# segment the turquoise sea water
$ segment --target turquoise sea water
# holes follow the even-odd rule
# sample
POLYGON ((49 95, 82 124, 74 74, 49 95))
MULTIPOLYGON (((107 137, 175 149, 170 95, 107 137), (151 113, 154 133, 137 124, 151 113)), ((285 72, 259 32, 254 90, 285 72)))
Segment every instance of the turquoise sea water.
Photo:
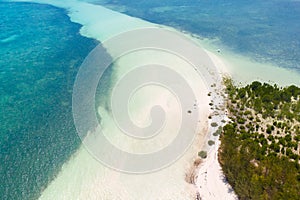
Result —
POLYGON ((36 199, 40 193, 59 171, 62 165, 79 146, 80 141, 77 137, 71 111, 73 82, 80 64, 89 51, 97 45, 96 41, 79 36, 79 25, 70 22, 64 10, 45 5, 22 3, 6 3, 0 2, 0 104, 0 180, 0 199, 36 199))
MULTIPOLYGON (((70 22, 65 11, 50 6, 37 4, 0 2, 0 129, 0 199, 36 199, 41 192, 60 170, 63 163, 67 161, 80 145, 80 141, 77 137, 72 117, 71 108, 72 87, 79 66, 90 50, 97 45, 96 41, 82 37, 79 33, 79 25, 70 22)), ((110 7, 121 12, 153 22, 167 25, 196 34, 205 38, 217 38, 216 45, 225 46, 233 51, 249 56, 255 60, 271 62, 282 67, 300 69, 300 1, 277 0, 263 1, 256 0, 252 1, 234 0, 229 1, 213 0, 209 1, 203 0, 143 0, 139 1, 125 0, 103 0, 93 2, 110 7)))

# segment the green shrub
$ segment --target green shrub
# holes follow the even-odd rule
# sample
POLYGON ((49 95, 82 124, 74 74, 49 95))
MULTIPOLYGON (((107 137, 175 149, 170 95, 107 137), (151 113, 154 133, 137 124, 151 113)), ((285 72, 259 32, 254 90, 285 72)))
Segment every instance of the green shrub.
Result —
POLYGON ((198 151, 198 156, 204 159, 207 158, 207 152, 205 151, 200 151, 199 153, 198 151))
POLYGON ((212 122, 211 125, 213 127, 217 127, 219 125, 215 122, 212 122))
POLYGON ((215 142, 211 140, 208 141, 209 146, 211 146, 215 144, 215 142))

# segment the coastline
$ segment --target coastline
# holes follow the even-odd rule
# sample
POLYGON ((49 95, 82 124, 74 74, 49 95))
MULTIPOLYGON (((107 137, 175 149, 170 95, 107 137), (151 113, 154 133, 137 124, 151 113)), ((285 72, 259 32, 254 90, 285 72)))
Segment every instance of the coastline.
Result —
MULTIPOLYGON (((57 194, 68 199, 73 199, 79 197, 79 199, 93 198, 97 198, 97 195, 110 199, 148 199, 150 195, 155 199, 172 199, 176 198, 185 199, 193 199, 197 193, 195 189, 194 185, 190 184, 185 181, 186 174, 194 164, 194 160, 196 160, 199 149, 206 137, 209 111, 209 99, 207 96, 208 91, 205 85, 194 71, 194 69, 189 67, 186 63, 180 62, 174 58, 170 58, 160 52, 159 61, 166 65, 170 65, 174 64, 175 69, 185 73, 190 82, 194 83, 193 88, 196 92, 199 105, 198 106, 200 113, 197 133, 193 143, 184 155, 172 165, 159 171, 148 174, 137 175, 121 173, 109 168, 105 167, 99 163, 88 153, 86 149, 82 146, 70 161, 64 165, 64 167, 58 176, 46 189, 43 193, 40 199, 55 199, 57 194), (81 185, 69 185, 66 183, 76 183, 80 179, 81 185), (186 71, 187 66, 190 70, 186 71), (139 187, 139 191, 135 190, 139 187)), ((170 98, 169 94, 164 94, 163 98, 158 98, 156 102, 149 100, 148 95, 141 95, 141 101, 146 105, 161 104, 165 110, 171 113, 173 122, 171 122, 173 129, 180 114, 170 110, 169 106, 163 104, 163 100, 170 98)), ((120 66, 115 74, 120 76, 128 70, 128 65, 135 65, 130 58, 128 60, 124 59, 120 59, 116 64, 120 66)), ((103 127, 110 132, 119 133, 114 127, 110 125, 111 121, 108 117, 104 117, 103 121, 107 120, 108 126, 103 127)), ((148 59, 156 55, 152 53, 150 57, 148 52, 144 57, 141 55, 133 55, 138 57, 146 63, 148 59)), ((147 113, 144 109, 145 105, 142 108, 135 108, 135 113, 147 113)), ((108 116, 104 109, 99 108, 99 112, 104 116, 108 116)), ((132 146, 121 146, 128 151, 133 151, 132 146)), ((171 134, 174 132, 169 128, 167 128, 167 133, 171 134)), ((127 144, 132 144, 129 140, 127 144)), ((171 135, 167 135, 168 139, 171 135)), ((113 136, 111 139, 114 140, 113 136)))
POLYGON ((263 63, 255 61, 248 57, 241 55, 235 53, 225 48, 223 51, 221 48, 220 52, 217 52, 218 48, 214 45, 206 41, 201 40, 201 46, 209 51, 213 52, 223 63, 221 66, 221 71, 225 72, 224 76, 225 75, 230 75, 231 79, 233 80, 235 84, 240 85, 246 85, 254 81, 266 82, 273 85, 276 84, 283 87, 290 85, 300 85, 300 71, 293 69, 283 68, 277 65, 270 63, 263 63))
POLYGON ((202 38, 196 35, 183 31, 181 31, 184 35, 188 37, 196 43, 206 51, 216 65, 217 68, 223 76, 229 76, 233 80, 235 84, 240 85, 246 85, 254 81, 266 82, 272 84, 276 84, 283 87, 294 84, 300 86, 300 72, 294 69, 284 68, 272 63, 264 63, 256 61, 250 58, 232 51, 228 47, 222 46, 218 46, 214 39, 202 38))
MULTIPOLYGON (((211 114, 210 112, 211 119, 209 119, 208 128, 206 138, 203 142, 202 150, 205 150, 207 153, 207 158, 203 159, 201 165, 199 165, 198 171, 197 180, 195 184, 199 193, 199 197, 202 199, 217 199, 236 200, 238 199, 231 186, 227 182, 224 175, 220 164, 218 160, 218 152, 220 145, 219 135, 214 135, 217 131, 219 126, 224 126, 228 120, 227 115, 225 104, 225 93, 223 93, 225 88, 222 83, 221 88, 212 88, 211 92, 218 93, 213 100, 213 106, 211 106, 211 114), (219 125, 216 127, 212 127, 210 123, 216 123, 219 125), (214 141, 214 144, 210 146, 208 143, 210 141, 214 141)), ((217 55, 207 50, 206 51, 213 62, 217 67, 220 73, 224 76, 231 76, 226 65, 217 55)))
MULTIPOLYGON (((201 92, 199 99, 203 100, 200 106, 203 110, 201 113, 198 133, 192 145, 183 157, 171 166, 155 173, 142 175, 137 175, 123 174, 105 167, 96 161, 87 151, 83 145, 62 168, 61 172, 58 175, 48 186, 43 192, 40 199, 54 199, 60 197, 67 199, 72 199, 76 198, 83 199, 95 199, 100 196, 106 199, 146 199, 150 196, 156 199, 172 199, 176 198, 185 199, 190 199, 195 197, 196 192, 193 185, 186 183, 185 178, 185 174, 193 164, 193 160, 197 158, 197 154, 206 134, 206 127, 209 108, 207 98, 207 90, 203 83, 199 85, 199 81, 194 84, 198 83, 196 89, 201 92), (135 188, 140 188, 139 192, 135 188)), ((80 33, 87 36, 86 32, 83 34, 82 30, 87 30, 83 28, 80 33)), ((102 35, 97 35, 96 39, 102 38, 102 35)), ((79 22, 71 16, 72 21, 79 22)), ((104 34, 103 38, 107 38, 107 34, 104 34)))
MULTIPOLYGON (((282 87, 289 85, 300 85, 300 73, 296 72, 297 71, 282 68, 269 64, 257 63, 249 59, 239 55, 233 55, 231 52, 219 53, 216 47, 207 44, 199 41, 206 51, 209 56, 216 66, 223 77, 230 77, 236 85, 245 85, 255 81, 266 82, 270 84, 276 84, 282 87), (215 48, 215 52, 211 51, 215 48), (242 65, 242 68, 237 67, 242 65)), ((204 149, 208 148, 207 158, 202 160, 202 162, 198 169, 198 176, 196 184, 197 188, 202 199, 223 199, 234 200, 238 199, 231 187, 226 180, 218 159, 218 152, 220 145, 219 135, 217 138, 208 137, 216 130, 211 129, 207 133, 207 137, 204 143, 204 149), (211 148, 208 147, 207 142, 212 139, 216 144, 211 148)), ((219 112, 220 115, 224 115, 221 119, 227 119, 224 121, 229 121, 226 112, 219 112)), ((218 124, 220 121, 220 117, 218 116, 216 120, 218 124)))
MULTIPOLYGON (((105 168, 95 161, 89 153, 82 146, 78 151, 63 168, 61 173, 57 177, 54 182, 50 184, 41 197, 41 199, 51 199, 56 197, 57 194, 66 198, 76 197, 81 199, 88 198, 96 199, 97 195, 104 194, 106 199, 113 198, 119 199, 131 197, 131 195, 135 195, 136 199, 141 198, 147 198, 148 195, 154 192, 160 193, 159 199, 173 198, 167 194, 163 194, 168 186, 167 182, 178 182, 178 185, 168 189, 169 194, 183 196, 187 195, 183 191, 189 191, 190 195, 187 199, 195 197, 195 188, 191 185, 185 184, 184 179, 184 174, 193 166, 193 162, 197 157, 197 152, 201 150, 200 145, 204 148, 208 148, 208 157, 199 165, 196 185, 199 190, 200 196, 204 198, 218 197, 223 198, 225 194, 229 197, 225 199, 235 199, 235 195, 227 190, 231 188, 224 182, 224 177, 221 171, 217 156, 219 144, 219 140, 212 137, 213 128, 209 127, 210 121, 208 120, 209 111, 204 111, 200 120, 203 124, 199 125, 201 127, 198 132, 196 140, 185 156, 168 169, 169 171, 165 169, 153 176, 154 175, 137 176, 136 180, 132 180, 133 176, 127 175, 122 175, 115 171, 105 168), (145 190, 152 186, 150 193, 142 190, 135 194, 128 192, 131 190, 133 191, 142 184, 145 190), (207 141, 213 139, 217 142, 211 147, 207 146, 207 141), (165 181, 166 183, 161 185, 151 186, 156 183, 156 179, 165 181), (82 185, 66 186, 69 183, 75 183, 79 184, 78 181, 82 185), (183 190, 177 191, 180 186, 184 186, 183 190), (125 185, 131 185, 130 188, 126 188, 125 185), (114 191, 110 191, 110 188, 114 188, 114 191), (122 179, 122 183, 118 182, 122 179)), ((222 74, 231 75, 238 82, 247 82, 252 80, 242 78, 242 77, 233 75, 233 73, 239 75, 239 72, 235 72, 234 67, 229 69, 232 65, 223 60, 221 55, 215 54, 208 50, 206 51, 222 74)), ((100 40, 108 39, 109 35, 94 35, 89 33, 90 27, 86 27, 81 30, 82 35, 100 40)), ((72 15, 71 18, 73 21, 78 23, 80 16, 72 15)), ((264 71, 257 72, 262 74, 271 69, 267 67, 264 71)), ((268 77, 261 78, 261 80, 268 81, 268 77)), ((246 75, 249 71, 240 70, 246 75)), ((238 58, 230 60, 234 63, 238 58)), ((281 69, 275 76, 282 73, 281 69)), ((250 78, 256 78, 259 76, 255 75, 250 78)), ((221 103, 222 99, 215 100, 221 103)), ((202 105, 209 110, 207 101, 206 107, 202 105)), ((202 91, 206 89, 202 87, 200 87, 202 91)), ((283 83, 288 84, 283 79, 283 83)), ((204 92, 205 98, 207 93, 204 92)))

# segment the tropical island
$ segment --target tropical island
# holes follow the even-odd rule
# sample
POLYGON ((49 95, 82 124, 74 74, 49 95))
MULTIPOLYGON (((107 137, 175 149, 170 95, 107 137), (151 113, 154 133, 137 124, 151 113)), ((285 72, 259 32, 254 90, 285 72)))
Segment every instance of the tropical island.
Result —
POLYGON ((245 86, 239 87, 235 86, 230 78, 224 80, 226 88, 227 99, 226 106, 228 110, 228 114, 229 122, 224 126, 220 137, 221 143, 219 150, 219 161, 226 179, 240 199, 299 199, 300 193, 300 156, 299 152, 300 144, 300 88, 293 85, 288 87, 281 87, 255 81, 245 86))

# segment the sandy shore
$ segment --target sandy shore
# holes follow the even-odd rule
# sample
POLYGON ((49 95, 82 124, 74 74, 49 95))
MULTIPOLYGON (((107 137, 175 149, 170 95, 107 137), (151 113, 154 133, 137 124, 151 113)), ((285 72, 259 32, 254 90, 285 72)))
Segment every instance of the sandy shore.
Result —
MULTIPOLYGON (((136 200, 145 199, 195 199, 197 192, 193 184, 189 184, 186 180, 186 176, 189 176, 189 171, 194 168, 194 161, 197 157, 197 154, 207 131, 207 119, 209 111, 207 96, 207 91, 204 86, 197 84, 197 89, 201 88, 199 109, 201 113, 199 117, 199 122, 196 137, 193 144, 182 157, 170 166, 156 172, 138 175, 122 173, 106 167, 97 162, 87 151, 83 145, 69 162, 65 164, 63 168, 57 177, 46 189, 43 193, 40 199, 106 199, 138 199, 136 200)), ((165 104, 164 100, 171 98, 168 93, 159 94, 156 98, 152 98, 151 101, 145 99, 145 95, 137 96, 137 99, 141 98, 146 105, 139 108, 134 107, 134 112, 139 113, 139 109, 143 109, 149 105, 156 103, 160 103, 164 108, 164 110, 169 110, 173 105, 170 107, 165 104)), ((131 141, 127 140, 124 147, 124 138, 116 137, 111 139, 115 144, 126 150, 134 152, 141 150, 138 145, 130 145, 131 141)), ((103 129, 117 132, 111 124, 110 118, 105 118, 107 125, 103 129)), ((173 125, 178 119, 179 113, 170 113, 171 117, 170 121, 173 125)), ((166 126, 167 129, 165 133, 167 138, 171 137, 172 130, 166 126)), ((152 141, 150 147, 154 145, 161 145, 156 141, 152 141)), ((144 151, 151 151, 151 149, 144 149, 144 151)), ((139 115, 137 119, 141 118, 139 115)))
MULTIPOLYGON (((200 198, 205 200, 208 199, 233 200, 238 199, 233 190, 231 186, 227 183, 221 167, 218 161, 218 150, 220 145, 219 136, 214 136, 213 133, 217 131, 218 127, 209 126, 204 145, 202 149, 207 151, 207 158, 202 160, 201 166, 199 164, 198 175, 197 180, 195 184, 199 192, 200 198), (216 143, 211 146, 208 145, 208 141, 213 141, 216 143)), ((228 119, 226 115, 227 112, 225 107, 224 90, 224 85, 219 88, 212 88, 210 93, 217 93, 214 98, 211 113, 212 118, 209 120, 209 124, 214 122, 221 126, 225 124, 228 119)), ((226 76, 230 75, 226 66, 224 62, 217 56, 211 52, 206 51, 214 63, 218 68, 219 72, 226 76)))
MULTIPOLYGON (((229 52, 222 52, 216 47, 205 44, 203 41, 199 41, 201 45, 208 49, 206 51, 218 69, 222 76, 231 77, 236 84, 244 85, 253 81, 256 80, 273 84, 275 83, 280 86, 284 86, 294 84, 299 86, 300 74, 297 72, 282 68, 266 63, 258 63, 251 61, 251 60, 240 55, 235 55, 229 52)), ((201 165, 199 165, 197 182, 195 183, 202 199, 222 199, 231 200, 238 199, 231 186, 226 181, 219 162, 218 161, 218 151, 220 144, 219 137, 211 136, 217 129, 210 126, 204 144, 203 149, 209 152, 206 159, 203 159, 201 165), (211 139, 216 144, 210 147, 207 143, 211 139)), ((209 123, 215 122, 222 126, 222 120, 228 121, 226 111, 218 110, 218 116, 213 116, 209 123)), ((219 104, 224 104, 224 98, 217 94, 214 100, 214 105, 219 104)), ((212 92, 220 92, 225 88, 220 88, 217 90, 213 89, 212 92)))
MULTIPOLYGON (((85 147, 82 145, 69 161, 65 163, 59 174, 48 186, 43 192, 40 199, 128 199, 132 200, 153 199, 196 199, 197 190, 194 185, 187 182, 186 178, 195 167, 193 162, 198 158, 197 154, 207 132, 207 122, 209 111, 209 97, 207 96, 208 90, 205 83, 202 78, 189 63, 175 55, 165 54, 160 51, 152 52, 137 52, 121 59, 115 64, 114 77, 118 79, 131 68, 129 67, 136 65, 135 61, 138 60, 140 65, 148 63, 150 58, 153 63, 153 58, 157 59, 157 63, 169 66, 183 76, 191 86, 196 95, 197 105, 192 109, 197 109, 199 113, 197 128, 194 140, 189 149, 185 152, 183 156, 170 166, 155 172, 140 175, 134 174, 123 173, 104 166, 97 161, 90 155, 85 147)), ((148 87, 143 91, 138 92, 129 104, 132 121, 142 125, 149 123, 149 109, 155 105, 159 105, 165 110, 167 115, 166 122, 162 136, 148 141, 137 141, 131 138, 122 135, 115 125, 111 115, 107 113, 105 108, 100 105, 97 110, 102 118, 103 128, 104 132, 111 133, 106 135, 112 143, 120 149, 128 152, 135 153, 139 152, 146 153, 162 148, 167 145, 176 133, 176 125, 180 124, 181 111, 188 116, 187 110, 179 111, 176 99, 172 93, 163 90, 163 88, 148 87)), ((81 31, 84 36, 96 38, 101 41, 121 31, 119 24, 123 24, 124 31, 132 28, 149 27, 149 23, 138 19, 132 18, 116 12, 97 6, 73 2, 66 5, 56 1, 51 1, 54 5, 72 10, 69 14, 73 21, 83 24, 81 31), (114 20, 115 25, 118 29, 108 29, 101 23, 101 19, 105 22, 114 18, 119 20, 114 20), (124 26, 125 20, 129 20, 131 26, 124 26), (90 16, 91 12, 96 15, 90 16), (99 17, 94 13, 99 13, 99 17)), ((108 52, 112 53, 110 48, 107 48, 108 52)))
MULTIPOLYGON (((208 121, 208 116, 213 112, 208 105, 211 99, 217 107, 222 107, 223 99, 219 92, 223 89, 220 83, 219 88, 211 87, 209 91, 199 76, 185 63, 179 60, 174 57, 170 57, 159 52, 159 62, 167 65, 174 66, 174 70, 178 71, 185 75, 197 92, 198 106, 200 113, 197 133, 193 144, 181 158, 169 167, 153 173, 137 175, 122 173, 103 166, 90 155, 83 146, 78 151, 70 161, 66 163, 58 176, 46 189, 43 193, 40 199, 55 199, 59 197, 63 197, 63 199, 96 199, 100 197, 103 199, 149 199, 150 195, 152 199, 196 199, 199 194, 202 199, 235 199, 234 193, 230 192, 230 188, 225 182, 217 159, 218 139, 211 134, 217 129, 207 126, 213 121, 222 124, 221 120, 225 118, 225 111, 220 111, 218 116, 208 121), (200 163, 197 153, 200 151, 201 147, 208 152, 208 157, 200 163), (207 140, 213 140, 217 143, 211 147, 207 145, 207 140), (207 96, 208 92, 212 93, 213 100, 207 96)), ((133 152, 140 151, 150 152, 154 149, 159 148, 161 144, 159 140, 165 140, 172 137, 171 133, 177 130, 173 130, 180 114, 174 109, 176 102, 172 100, 172 95, 163 91, 159 91, 154 98, 148 98, 147 90, 137 95, 135 105, 142 101, 143 106, 139 107, 132 107, 133 116, 133 120, 138 121, 147 118, 140 113, 148 113, 146 109, 158 103, 171 115, 170 122, 171 126, 167 127, 164 138, 159 138, 148 144, 138 144, 119 134, 114 137, 107 135, 113 143, 124 150, 133 152)), ((130 66, 135 66, 133 57, 140 57, 139 61, 148 62, 149 58, 158 57, 157 52, 141 52, 119 60, 116 64, 119 69, 115 72, 116 78, 120 77, 130 69, 130 66)), ((113 120, 109 118, 109 114, 99 106, 99 112, 101 116, 104 116, 103 121, 107 125, 103 128, 109 132, 119 133, 117 128, 112 125, 113 120)), ((214 62, 225 69, 221 60, 213 54, 208 52, 214 62)), ((211 76, 217 76, 215 73, 211 76)), ((148 88, 151 90, 156 88, 148 88)))
MULTIPOLYGON (((199 163, 195 162, 198 158, 197 154, 205 139, 208 127, 209 103, 210 99, 207 95, 209 91, 204 81, 189 63, 175 55, 154 50, 146 50, 148 51, 134 52, 119 60, 115 63, 114 78, 118 79, 137 66, 143 65, 150 62, 156 62, 166 66, 172 66, 172 70, 176 71, 184 77, 190 85, 194 92, 198 104, 192 109, 197 109, 199 113, 197 128, 194 140, 192 144, 183 155, 182 157, 170 166, 155 172, 140 175, 123 173, 104 166, 95 160, 87 151, 83 145, 69 162, 65 164, 63 168, 57 177, 46 189, 43 193, 40 199, 109 199, 175 199, 195 199, 197 194, 196 188, 192 183, 196 182, 194 175, 191 175, 194 171, 199 163)), ((149 110, 154 105, 160 105, 167 114, 166 122, 164 129, 160 135, 152 139, 145 141, 138 141, 128 137, 121 133, 115 125, 113 120, 108 112, 100 104, 98 111, 102 119, 103 127, 103 131, 110 134, 106 135, 113 144, 125 151, 135 153, 139 152, 146 153, 154 151, 161 148, 169 143, 176 134, 180 120, 182 114, 189 115, 186 110, 181 110, 176 99, 173 94, 160 87, 155 86, 153 87, 146 87, 135 95, 129 105, 132 120, 143 126, 148 123, 149 110)))

